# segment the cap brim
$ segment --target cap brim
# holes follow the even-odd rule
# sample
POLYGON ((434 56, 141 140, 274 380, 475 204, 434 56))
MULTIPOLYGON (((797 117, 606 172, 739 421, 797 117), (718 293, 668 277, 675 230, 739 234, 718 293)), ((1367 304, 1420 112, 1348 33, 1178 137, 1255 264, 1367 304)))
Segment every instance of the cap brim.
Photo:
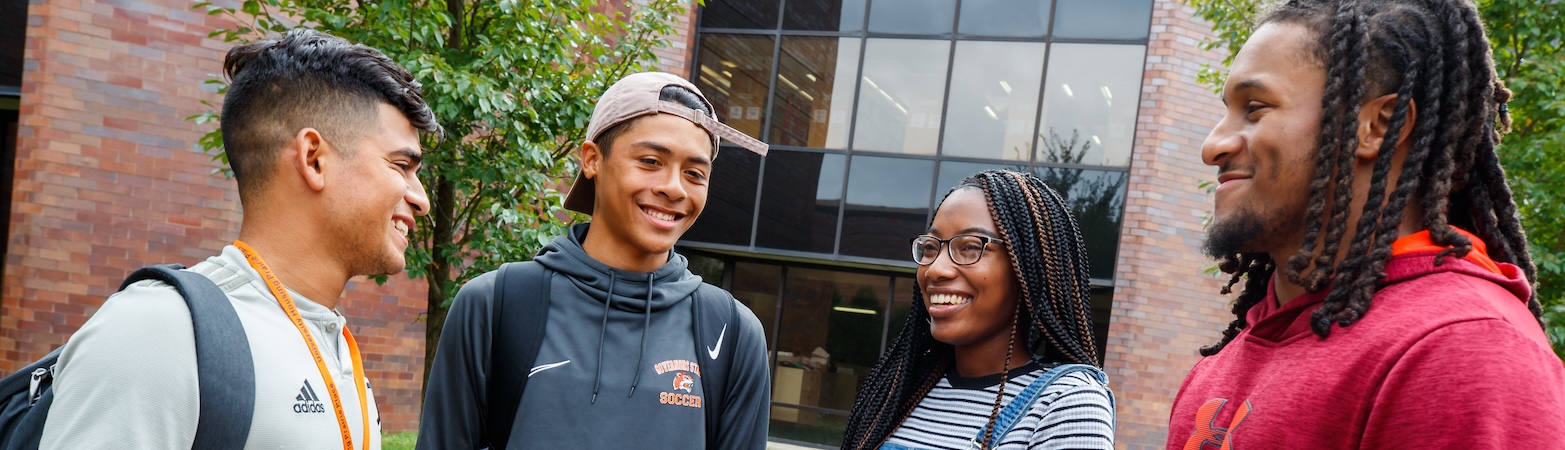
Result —
POLYGON ((674 115, 684 118, 700 126, 722 141, 727 141, 740 147, 762 156, 768 153, 768 144, 747 135, 696 110, 669 102, 658 101, 655 108, 657 112, 674 115))
POLYGON ((582 172, 579 170, 575 180, 572 184, 565 200, 564 205, 567 209, 591 216, 593 212, 595 201, 595 184, 594 180, 586 178, 582 172))

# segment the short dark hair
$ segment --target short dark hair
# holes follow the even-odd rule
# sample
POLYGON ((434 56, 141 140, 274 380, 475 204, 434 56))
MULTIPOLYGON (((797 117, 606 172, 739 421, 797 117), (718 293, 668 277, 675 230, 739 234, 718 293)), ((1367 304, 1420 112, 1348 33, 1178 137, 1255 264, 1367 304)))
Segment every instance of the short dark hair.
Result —
MULTIPOLYGON (((715 119, 715 113, 700 96, 684 87, 675 85, 669 85, 661 89, 659 96, 659 101, 669 101, 701 112, 715 119)), ((602 132, 592 141, 598 145, 602 154, 607 156, 614 141, 619 137, 630 130, 633 125, 648 116, 641 116, 620 123, 610 127, 602 132)))
POLYGON ((437 133, 440 128, 431 110, 421 97, 421 86, 408 72, 378 50, 314 30, 299 27, 280 37, 243 44, 229 50, 224 59, 224 74, 230 81, 221 112, 221 130, 224 148, 242 196, 263 186, 272 171, 280 148, 300 129, 312 126, 339 143, 355 140, 377 120, 376 105, 382 101, 398 108, 417 129, 437 133))

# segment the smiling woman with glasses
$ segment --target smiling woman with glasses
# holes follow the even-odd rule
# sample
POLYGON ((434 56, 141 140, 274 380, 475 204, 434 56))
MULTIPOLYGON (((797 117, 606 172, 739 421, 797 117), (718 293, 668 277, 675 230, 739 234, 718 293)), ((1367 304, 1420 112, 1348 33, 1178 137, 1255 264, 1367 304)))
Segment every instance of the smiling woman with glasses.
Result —
POLYGON ((1114 400, 1099 365, 1088 311, 1089 283, 1087 262, 1078 225, 1061 197, 1032 174, 991 169, 964 180, 944 197, 926 234, 911 239, 912 259, 919 264, 912 308, 900 334, 869 376, 854 405, 843 442, 843 449, 996 449, 1113 448, 1114 400))

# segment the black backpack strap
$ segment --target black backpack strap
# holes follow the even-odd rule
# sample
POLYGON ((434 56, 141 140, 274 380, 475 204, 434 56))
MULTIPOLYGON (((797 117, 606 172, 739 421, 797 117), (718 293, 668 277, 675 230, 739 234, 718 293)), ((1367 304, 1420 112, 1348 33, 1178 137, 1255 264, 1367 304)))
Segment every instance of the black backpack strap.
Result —
POLYGON ((724 290, 708 284, 703 284, 692 294, 693 306, 692 319, 698 356, 702 363, 700 380, 702 384, 707 448, 714 449, 719 445, 719 433, 722 414, 729 389, 728 378, 734 359, 734 341, 740 333, 738 329, 741 324, 738 313, 738 301, 733 299, 724 290), (717 359, 711 357, 712 349, 719 350, 717 359))
POLYGON ((191 313, 198 367, 200 413, 193 448, 241 448, 245 445, 252 422, 255 400, 255 383, 254 362, 242 323, 227 296, 216 284, 201 274, 184 270, 180 265, 161 265, 142 268, 132 273, 120 286, 120 290, 134 283, 145 280, 159 280, 175 288, 184 299, 191 313))
POLYGON ((528 374, 539 353, 546 330, 550 296, 551 272, 538 263, 529 261, 518 263, 505 263, 497 270, 491 307, 491 345, 490 349, 491 371, 488 377, 488 411, 485 415, 486 435, 490 449, 505 449, 528 378, 528 374))

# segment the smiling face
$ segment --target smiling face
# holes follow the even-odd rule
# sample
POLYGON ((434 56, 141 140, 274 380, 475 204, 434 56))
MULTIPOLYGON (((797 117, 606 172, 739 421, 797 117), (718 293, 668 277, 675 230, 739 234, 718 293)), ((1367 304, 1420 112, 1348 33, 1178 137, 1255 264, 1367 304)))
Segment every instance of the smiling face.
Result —
MULTIPOLYGON (((920 266, 917 271, 917 281, 924 294, 931 320, 931 333, 936 340, 956 347, 958 352, 980 352, 1004 356, 1017 309, 1018 284, 1009 254, 1000 243, 990 243, 985 248, 980 259, 972 265, 956 265, 944 249, 930 265, 920 266)), ((929 234, 941 239, 964 234, 979 235, 999 239, 1000 234, 990 213, 983 190, 975 188, 962 188, 951 193, 940 206, 935 215, 929 234)))
POLYGON ((327 226, 335 237, 336 254, 343 255, 345 266, 352 275, 394 274, 403 270, 405 265, 404 253, 409 245, 408 233, 414 225, 414 217, 424 215, 430 208, 426 192, 417 175, 422 157, 417 131, 398 109, 386 103, 377 103, 377 117, 373 128, 346 142, 326 141, 333 146, 341 145, 334 154, 340 163, 328 165, 337 172, 335 178, 343 181, 332 185, 343 188, 331 191, 327 226))
POLYGON ((1305 213, 1312 193, 1308 187, 1314 171, 1326 73, 1313 59, 1308 46, 1315 37, 1304 26, 1272 22, 1257 29, 1235 58, 1222 95, 1227 111, 1201 147, 1204 163, 1218 167, 1220 184, 1215 193, 1214 220, 1208 231, 1207 252, 1215 256, 1244 252, 1268 252, 1285 257, 1302 244, 1305 213))
POLYGON ((613 267, 638 272, 649 272, 661 266, 676 242, 693 224, 705 206, 713 153, 711 137, 706 131, 688 120, 667 114, 654 114, 629 122, 628 128, 612 141, 613 148, 605 153, 594 143, 584 144, 582 154, 583 174, 595 183, 595 202, 591 226, 584 246, 589 255, 613 267))

